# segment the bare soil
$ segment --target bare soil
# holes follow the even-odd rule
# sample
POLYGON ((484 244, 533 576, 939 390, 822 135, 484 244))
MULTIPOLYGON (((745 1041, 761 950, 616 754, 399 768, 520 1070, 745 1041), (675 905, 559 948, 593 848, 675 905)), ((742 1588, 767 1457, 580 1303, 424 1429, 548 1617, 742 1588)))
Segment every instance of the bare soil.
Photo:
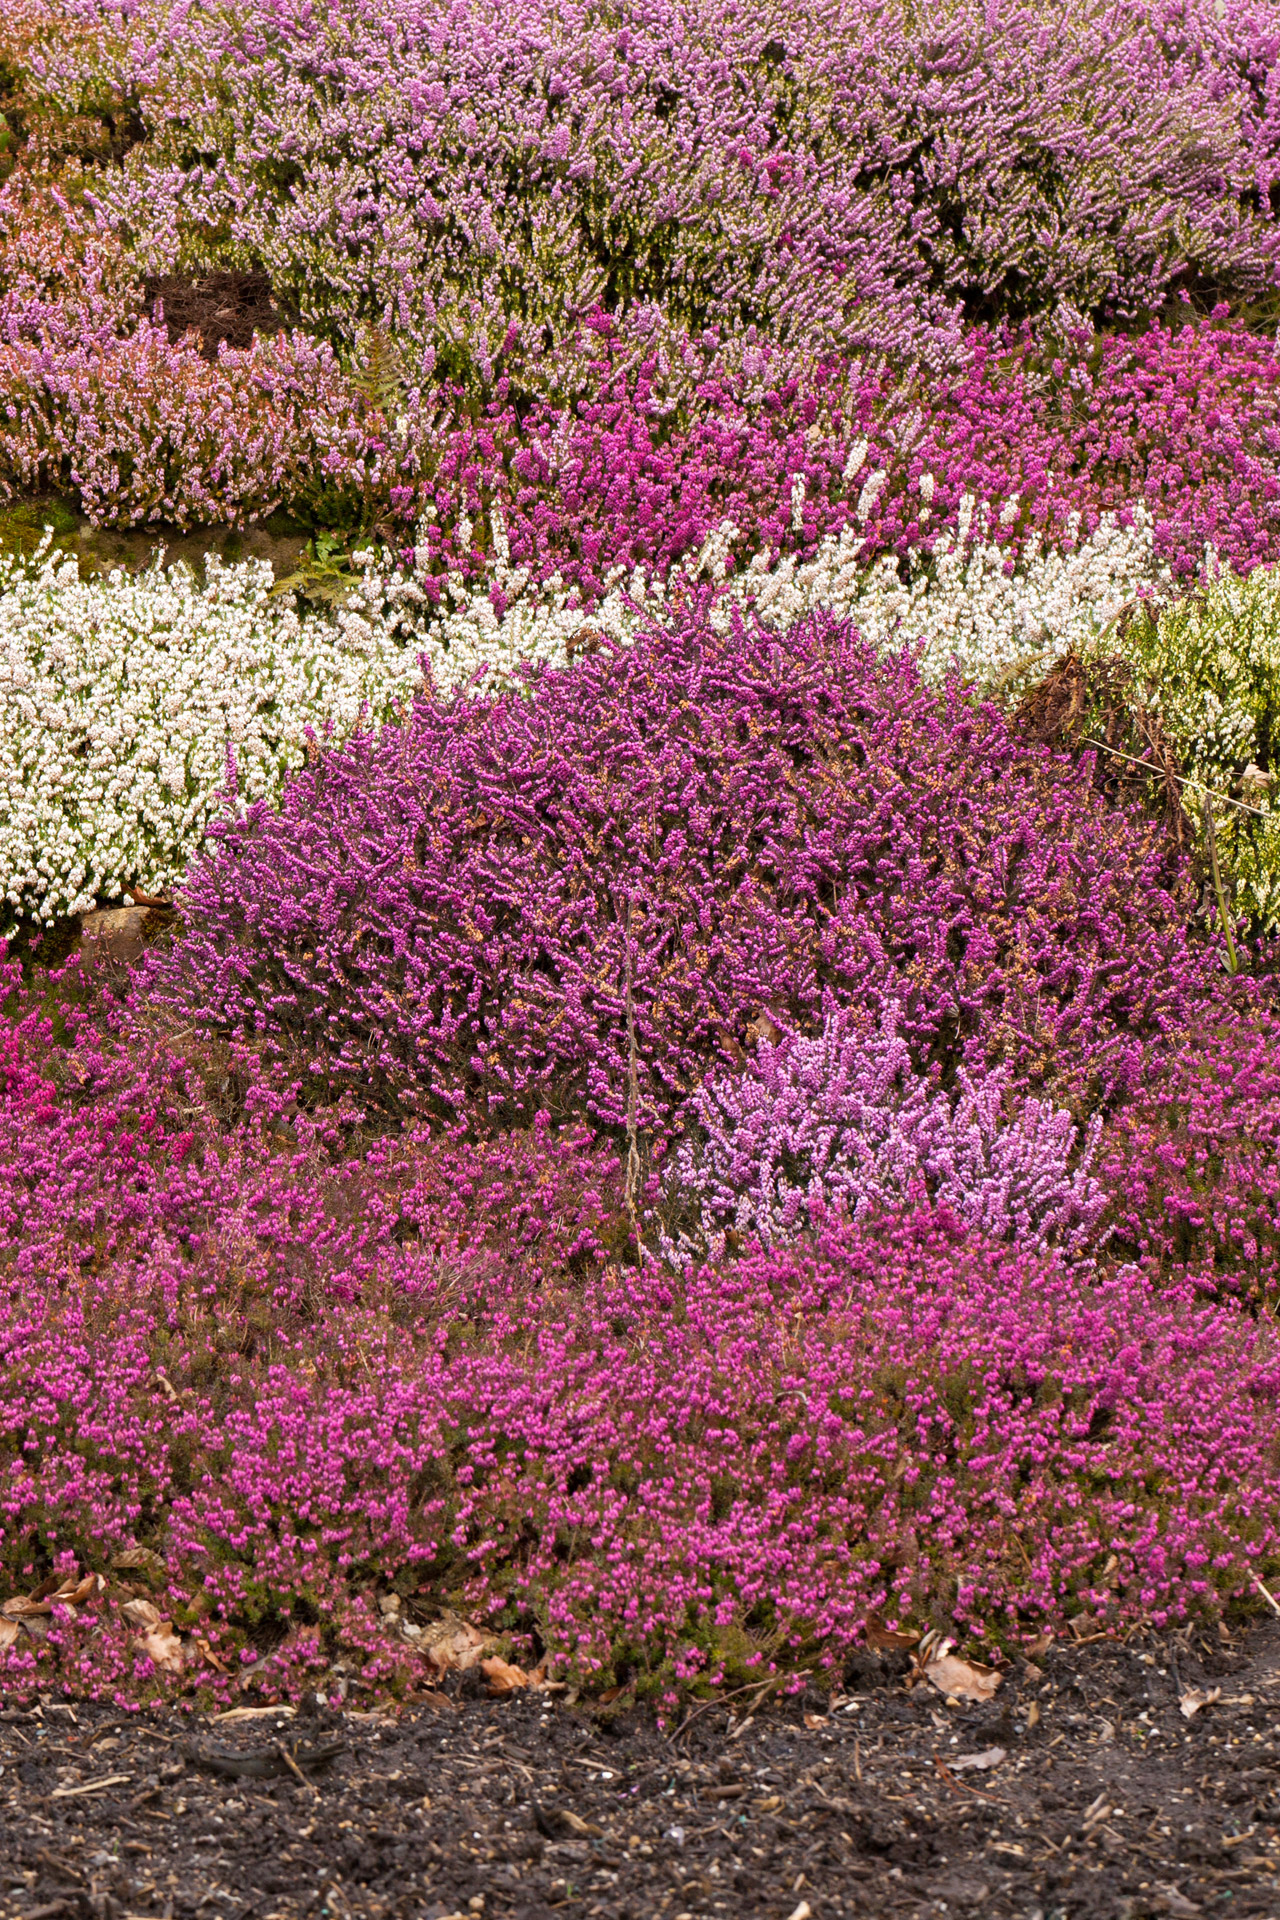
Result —
POLYGON ((603 1710, 528 1691, 492 1700, 479 1673, 450 1676, 447 1690, 394 1709, 269 1711, 214 1722, 177 1708, 130 1713, 51 1698, 6 1706, 0 1719, 0 1908, 1 1920, 111 1920, 111 1916, 413 1916, 413 1920, 537 1920, 556 1913, 620 1920, 753 1916, 775 1920, 981 1915, 1036 1920, 1142 1920, 1143 1915, 1280 1915, 1280 1620, 1228 1642, 1195 1633, 1051 1649, 1040 1668, 1022 1665, 987 1705, 952 1705, 925 1683, 906 1689, 903 1656, 858 1656, 835 1703, 817 1695, 697 1706, 665 1734, 648 1712, 619 1702, 603 1710), (1188 1718, 1180 1701, 1219 1691, 1188 1718))

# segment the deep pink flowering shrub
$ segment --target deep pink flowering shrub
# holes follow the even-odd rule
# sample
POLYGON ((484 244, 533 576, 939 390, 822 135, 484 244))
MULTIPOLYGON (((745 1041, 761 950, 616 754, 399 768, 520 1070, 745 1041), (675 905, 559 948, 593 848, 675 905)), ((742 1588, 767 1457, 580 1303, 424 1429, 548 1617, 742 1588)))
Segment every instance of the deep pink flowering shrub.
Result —
POLYGON ((146 988, 184 1023, 253 1041, 266 1075, 329 1103, 345 1088, 358 1104, 401 1115, 439 1111, 506 1126, 545 1108, 619 1125, 627 1108, 630 990, 641 1125, 665 1130, 706 1073, 738 1065, 753 1018, 813 1028, 834 1005, 899 1011, 899 1029, 920 1068, 1006 1065, 1017 1087, 1087 1110, 1142 1083, 1151 1049, 1226 991, 1186 929, 1191 899, 1151 823, 1106 806, 1084 770, 1018 740, 996 712, 926 690, 909 660, 882 661, 830 616, 807 619, 781 643, 751 625, 720 636, 696 613, 680 628, 539 679, 535 698, 419 705, 409 721, 323 758, 288 787, 280 813, 260 807, 218 829, 217 851, 188 878, 184 930, 146 988))
POLYGON ((669 1182, 695 1216, 703 1243, 723 1253, 727 1230, 775 1246, 839 1213, 856 1222, 925 1194, 968 1226, 1031 1250, 1055 1242, 1070 1252, 1090 1248, 1106 1196, 1088 1171, 1096 1148, 1097 1122, 1077 1155, 1077 1129, 1066 1111, 1037 1099, 1011 1100, 1008 1076, 999 1069, 974 1079, 961 1067, 953 1095, 916 1071, 907 1042, 896 1032, 896 1008, 888 1008, 877 1031, 847 1011, 830 1016, 814 1039, 786 1034, 761 1041, 749 1070, 703 1081, 685 1113, 697 1126, 675 1154, 669 1182))
MULTIPOLYGON (((873 1608, 920 1625, 942 1621, 998 1648, 1047 1626, 1172 1622, 1216 1607, 1276 1565, 1274 1422, 1279 1369, 1272 1330, 1182 1289, 1156 1294, 1132 1271, 1090 1282, 1046 1257, 962 1239, 936 1214, 684 1276, 592 1264, 579 1282, 552 1270, 531 1286, 509 1262, 477 1289, 427 1243, 390 1245, 357 1300, 323 1295, 305 1318, 266 1303, 270 1326, 253 1340, 228 1304, 225 1279, 207 1289, 157 1222, 153 1274, 101 1264, 73 1289, 48 1272, 11 1287, 0 1342, 0 1554, 19 1584, 54 1562, 98 1569, 135 1544, 155 1553, 167 1611, 186 1628, 187 1676, 226 1696, 246 1662, 267 1690, 293 1692, 343 1659, 370 1684, 403 1684, 421 1670, 411 1647, 380 1626, 375 1597, 391 1588, 431 1609, 446 1603, 595 1684, 711 1680, 842 1661, 873 1608)), ((35 1651, 22 1641, 5 1662, 11 1680, 46 1674, 92 1692, 157 1685, 107 1598, 35 1651)))
POLYGON ((1132 1106, 1118 1115, 1108 1134, 1100 1174, 1113 1195, 1109 1216, 1115 1252, 1145 1259, 1160 1273, 1192 1271, 1252 1298, 1273 1302, 1280 1290, 1280 1041, 1274 1021, 1242 1012, 1234 1018, 1209 1021, 1192 1029, 1155 1069, 1132 1106))

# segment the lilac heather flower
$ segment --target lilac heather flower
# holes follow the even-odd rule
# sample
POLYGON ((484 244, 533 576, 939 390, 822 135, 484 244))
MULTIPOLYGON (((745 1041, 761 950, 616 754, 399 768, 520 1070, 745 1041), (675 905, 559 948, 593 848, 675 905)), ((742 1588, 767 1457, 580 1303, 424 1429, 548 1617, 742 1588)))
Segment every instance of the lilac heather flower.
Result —
POLYGON ((877 1030, 848 1010, 829 1015, 816 1039, 792 1034, 761 1042, 753 1066, 741 1075, 709 1077, 690 1102, 699 1133, 679 1146, 674 1158, 671 1187, 696 1203, 701 1236, 714 1252, 723 1252, 727 1227, 774 1246, 842 1211, 855 1222, 877 1209, 901 1205, 925 1192, 963 1223, 997 1239, 1041 1249, 1053 1241, 1072 1253, 1088 1246, 1107 1197, 1090 1172, 1099 1127, 1095 1119, 1073 1167, 1077 1130, 1068 1111, 1036 1098, 1017 1101, 1007 1072, 958 1072, 954 1094, 938 1085, 938 1074, 917 1072, 894 1006, 887 1009, 877 1030))

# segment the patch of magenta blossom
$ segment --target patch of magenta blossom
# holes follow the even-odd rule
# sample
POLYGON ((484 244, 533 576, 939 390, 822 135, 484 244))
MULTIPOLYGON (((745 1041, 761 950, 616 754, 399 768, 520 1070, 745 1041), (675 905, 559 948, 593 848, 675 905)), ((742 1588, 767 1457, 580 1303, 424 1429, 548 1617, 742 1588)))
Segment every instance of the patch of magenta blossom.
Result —
POLYGON ((183 930, 145 976, 148 1000, 205 1033, 253 1040, 262 1076, 304 1085, 305 1099, 331 1105, 342 1094, 394 1121, 436 1111, 486 1126, 527 1123, 538 1109, 622 1128, 631 1072, 627 1005, 634 1028, 637 1124, 661 1138, 704 1078, 742 1066, 750 1025, 763 1012, 781 1027, 813 1032, 840 1005, 880 1018, 891 1004, 920 1070, 1005 1067, 1013 1087, 1088 1118, 1140 1086, 1165 1038, 1239 993, 1189 931, 1195 893, 1153 823, 1096 795, 1088 768, 1021 741, 995 709, 974 707, 957 687, 929 690, 911 658, 881 659, 838 619, 817 614, 780 639, 741 621, 719 633, 697 607, 679 625, 536 678, 533 697, 417 705, 408 721, 324 755, 287 785, 279 812, 260 805, 218 827, 214 853, 188 876, 183 930))

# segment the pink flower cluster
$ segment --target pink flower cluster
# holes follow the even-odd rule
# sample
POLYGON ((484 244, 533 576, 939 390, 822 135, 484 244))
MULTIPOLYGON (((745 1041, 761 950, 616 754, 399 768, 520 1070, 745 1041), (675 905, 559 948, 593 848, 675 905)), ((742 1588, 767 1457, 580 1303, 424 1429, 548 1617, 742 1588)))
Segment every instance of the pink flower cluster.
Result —
POLYGON ((1068 1112, 1036 1099, 1011 1102, 1008 1076, 998 1069, 975 1080, 961 1067, 953 1096, 916 1071, 910 1049, 896 1030, 897 1008, 889 1007, 877 1032, 849 1011, 829 1016, 819 1036, 762 1038, 750 1070, 704 1082, 689 1104, 697 1135, 677 1150, 670 1179, 685 1206, 693 1203, 704 1244, 723 1254, 728 1230, 778 1246, 836 1214, 854 1221, 927 1195, 965 1225, 1032 1250, 1054 1241, 1070 1252, 1090 1247, 1107 1198, 1090 1173, 1099 1122, 1076 1155, 1077 1130, 1068 1112))
POLYGON ((1024 742, 996 712, 926 688, 910 659, 881 660, 834 616, 810 616, 780 641, 755 625, 720 633, 696 608, 680 625, 541 677, 536 698, 418 705, 409 720, 324 757, 289 786, 278 814, 261 805, 214 828, 216 852, 188 875, 183 932, 157 963, 147 993, 182 1022, 251 1040, 267 1074, 308 1101, 339 1098, 389 1114, 445 1113, 513 1125, 543 1108, 620 1127, 627 1109, 633 1025, 639 1121, 664 1133, 709 1069, 738 1066, 754 1019, 810 1028, 837 1005, 898 1012, 899 1030, 922 1066, 1008 1067, 1015 1084, 1076 1108, 1112 1101, 1142 1083, 1165 1036, 1227 1004, 1220 974, 1188 932, 1191 893, 1152 823, 1108 806, 1081 767, 1024 742))
MULTIPOLYGON (((1243 1587, 1279 1553, 1273 1435, 1280 1363, 1269 1324, 1127 1269, 1095 1274, 963 1232, 941 1212, 878 1217, 867 1235, 847 1226, 801 1248, 673 1273, 608 1258, 621 1221, 621 1171, 611 1150, 535 1128, 482 1147, 419 1132, 347 1155, 301 1116, 290 1144, 275 1101, 228 1135, 226 1090, 248 1063, 145 1042, 104 1041, 75 1013, 55 1049, 46 1012, 22 1007, 6 1029, 0 1083, 0 1236, 7 1274, 0 1374, 0 1565, 20 1590, 53 1565, 103 1570, 138 1546, 154 1553, 193 1682, 229 1699, 245 1672, 272 1693, 295 1692, 345 1664, 369 1685, 411 1685, 423 1670, 411 1640, 387 1628, 376 1601, 390 1590, 429 1613, 445 1603, 589 1681, 660 1690, 672 1679, 784 1670, 799 1649, 837 1668, 872 1608, 917 1625, 958 1623, 997 1653, 1047 1625, 1176 1621, 1243 1587)), ((134 1646, 113 1591, 6 1656, 10 1681, 51 1675, 98 1695, 174 1686, 134 1646)))

